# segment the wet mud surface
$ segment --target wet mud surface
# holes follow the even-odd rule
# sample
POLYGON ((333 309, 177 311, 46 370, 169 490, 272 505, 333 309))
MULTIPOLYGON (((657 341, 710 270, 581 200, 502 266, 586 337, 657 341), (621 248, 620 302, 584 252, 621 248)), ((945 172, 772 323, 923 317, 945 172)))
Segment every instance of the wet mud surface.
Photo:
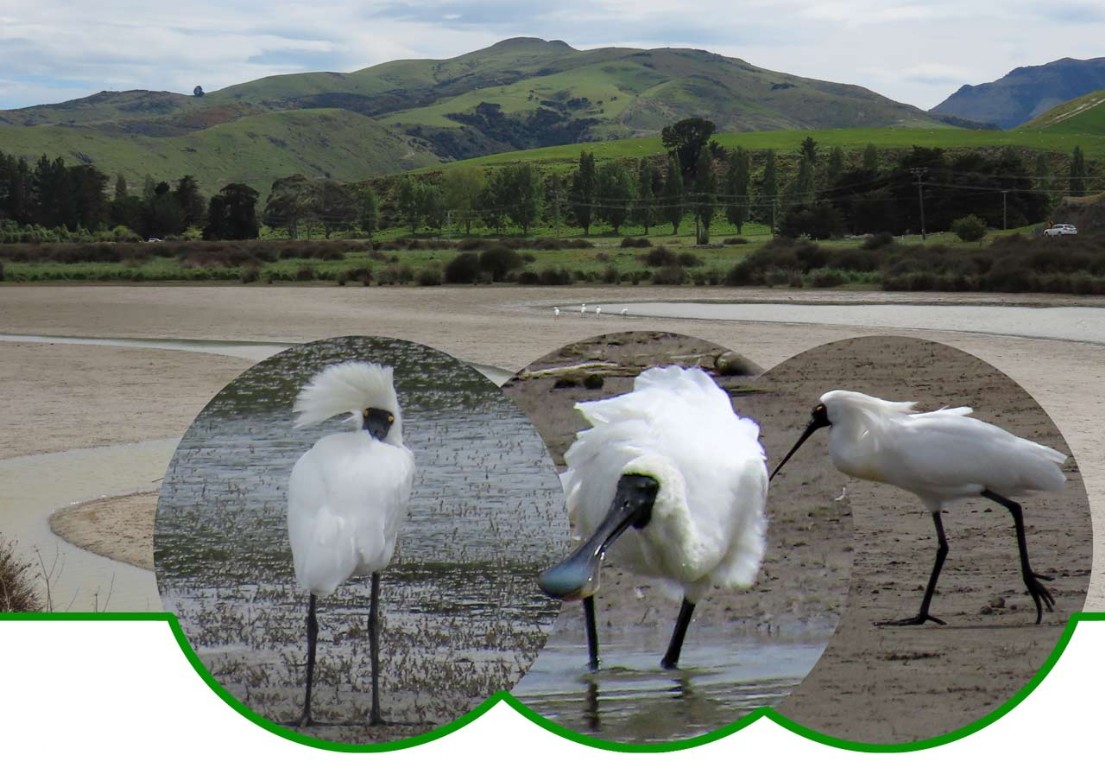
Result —
MULTIPOLYGON (((1083 608, 1090 577, 1093 542, 1089 506, 1077 464, 1071 457, 1062 468, 1069 482, 1062 492, 1029 494, 1019 498, 1024 510, 1029 555, 1035 571, 1055 579, 1045 583, 1055 596, 1056 609, 1035 626, 1036 611, 1021 579, 1013 521, 1006 509, 985 499, 968 500, 945 509, 943 521, 950 548, 931 607, 932 614, 946 621, 947 626, 875 627, 875 622, 912 616, 918 610, 937 547, 932 517, 915 496, 891 486, 850 478, 836 471, 828 460, 826 431, 817 431, 772 482, 771 501, 806 505, 812 512, 847 505, 855 527, 854 563, 847 605, 835 635, 812 673, 779 707, 780 712, 809 728, 840 738, 873 743, 901 743, 941 736, 982 718, 1005 703, 1031 680, 1051 653, 1071 614, 1083 608)), ((748 410, 760 421, 771 467, 790 449, 807 423, 812 406, 823 392, 842 387, 898 401, 917 401, 921 410, 964 405, 974 407, 974 416, 1066 453, 1071 451, 1046 413, 1017 383, 972 355, 937 343, 910 338, 874 337, 845 340, 812 349, 769 370, 758 383, 765 393, 754 398, 748 410)))
MULTIPOLYGON (((713 591, 697 605, 677 672, 664 672, 659 666, 680 602, 667 597, 654 582, 607 565, 596 601, 602 669, 593 675, 588 672, 582 609, 578 603, 566 603, 547 647, 514 694, 545 716, 576 732, 631 743, 661 742, 700 735, 732 723, 756 708, 777 704, 803 679, 828 641, 844 605, 851 562, 851 523, 848 511, 768 499, 768 549, 757 584, 748 591, 713 591)), ((503 388, 533 419, 561 468, 565 451, 585 422, 573 405, 579 401, 609 397, 631 390, 634 378, 647 367, 673 364, 704 367, 731 396, 737 413, 747 416, 759 389, 753 381, 760 369, 730 349, 691 337, 650 331, 611 334, 572 344, 530 365, 503 388), (586 388, 597 383, 593 376, 602 377, 602 388, 586 388)))

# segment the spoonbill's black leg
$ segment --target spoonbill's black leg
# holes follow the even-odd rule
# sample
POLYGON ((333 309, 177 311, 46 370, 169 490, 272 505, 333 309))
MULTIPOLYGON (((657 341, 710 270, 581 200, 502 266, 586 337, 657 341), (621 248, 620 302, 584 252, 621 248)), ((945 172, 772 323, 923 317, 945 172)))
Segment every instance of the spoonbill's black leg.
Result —
POLYGON ((687 629, 689 625, 696 605, 684 597, 667 651, 662 659, 661 664, 664 669, 676 669, 687 629))
POLYGON ((938 548, 935 561, 924 595, 920 610, 916 616, 906 619, 877 622, 877 626, 901 626, 922 625, 928 620, 944 626, 944 621, 929 614, 930 603, 935 590, 938 578, 949 549, 944 530, 940 511, 935 511, 933 515, 938 541, 938 548))
POLYGON ((596 620, 593 595, 583 598, 583 601, 589 657, 589 667, 592 672, 598 670, 599 666, 598 642, 596 620))
POLYGON ((318 630, 316 614, 316 595, 312 593, 309 597, 309 605, 307 619, 307 631, 308 647, 306 669, 306 688, 303 712, 299 723, 301 727, 312 725, 311 710, 311 703, 313 676, 318 630))
POLYGON ((385 724, 380 712, 379 695, 379 605, 380 572, 372 572, 371 577, 371 591, 369 621, 369 635, 372 695, 369 725, 374 726, 385 724))
POLYGON ((1017 539, 1021 565, 1022 577, 1029 593, 1034 601, 1037 611, 1036 624, 1040 624, 1042 617, 1042 601, 1050 613, 1053 609, 1054 601, 1053 596, 1039 580, 1051 581, 1052 577, 1036 574, 1030 567, 1023 519, 1022 508, 1018 503, 1013 501, 987 489, 980 494, 985 497, 1007 508, 1013 516, 1017 535, 1017 539))

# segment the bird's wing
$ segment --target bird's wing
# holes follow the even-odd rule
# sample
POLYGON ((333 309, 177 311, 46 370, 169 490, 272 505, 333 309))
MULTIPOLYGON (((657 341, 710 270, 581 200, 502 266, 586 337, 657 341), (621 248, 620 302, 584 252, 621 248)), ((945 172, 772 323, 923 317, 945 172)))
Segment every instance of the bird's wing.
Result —
POLYGON ((297 580, 303 587, 318 594, 329 594, 350 576, 381 569, 390 562, 400 525, 406 517, 414 475, 413 457, 408 449, 374 441, 360 432, 327 436, 300 458, 293 470, 288 491, 288 526, 297 580))
MULTIPOLYGON (((1061 452, 1019 437, 992 424, 968 416, 969 407, 910 415, 893 435, 885 437, 888 452, 899 464, 898 475, 915 485, 914 491, 925 488, 932 494, 950 496, 977 492, 981 487, 1007 496, 1037 490, 1059 490, 1066 480, 1059 466, 1067 458, 1061 452)), ((906 488, 912 488, 904 483, 898 483, 906 488)))
POLYGON ((767 548, 767 498, 768 482, 767 467, 763 461, 757 463, 749 462, 730 475, 728 486, 729 509, 727 514, 729 543, 726 553, 709 576, 709 583, 724 589, 745 589, 754 584, 767 548))
POLYGON ((288 490, 288 528, 296 579, 301 587, 313 593, 326 596, 331 593, 354 572, 357 562, 355 543, 340 509, 335 504, 329 488, 324 469, 312 449, 301 457, 293 469, 288 490))

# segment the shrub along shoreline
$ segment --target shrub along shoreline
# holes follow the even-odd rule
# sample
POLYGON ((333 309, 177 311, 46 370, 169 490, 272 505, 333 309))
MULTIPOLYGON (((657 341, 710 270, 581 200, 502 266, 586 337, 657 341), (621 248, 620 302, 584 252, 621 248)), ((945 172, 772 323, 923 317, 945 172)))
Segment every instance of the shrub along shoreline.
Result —
POLYGON ((606 239, 600 246, 587 239, 526 238, 404 239, 376 242, 343 239, 333 240, 170 241, 153 243, 6 244, 0 248, 0 279, 12 283, 51 282, 165 282, 314 283, 434 286, 448 284, 515 283, 527 285, 628 284, 759 286, 798 288, 854 288, 896 291, 955 291, 1105 294, 1105 235, 1049 238, 1019 234, 997 236, 987 245, 953 243, 946 237, 927 244, 904 242, 885 233, 857 241, 822 243, 764 236, 762 246, 737 237, 712 246, 697 246, 671 240, 656 246, 647 238, 606 239))

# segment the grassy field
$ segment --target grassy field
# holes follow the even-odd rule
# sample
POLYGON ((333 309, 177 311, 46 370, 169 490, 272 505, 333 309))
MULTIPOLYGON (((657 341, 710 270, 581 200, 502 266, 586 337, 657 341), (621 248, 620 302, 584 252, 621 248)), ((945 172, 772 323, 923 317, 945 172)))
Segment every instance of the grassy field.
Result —
POLYGON ((1105 134, 1105 90, 1099 90, 1063 104, 1051 110, 1024 126, 1028 130, 1044 130, 1050 133, 1082 135, 1094 134, 1099 135, 1105 134))
MULTIPOLYGON (((714 137, 720 145, 730 150, 739 146, 752 151, 774 150, 780 154, 794 154, 807 135, 815 140, 822 152, 838 146, 847 153, 861 153, 869 143, 881 150, 909 150, 914 146, 944 149, 950 151, 991 149, 1009 147, 1068 155, 1079 145, 1089 160, 1105 161, 1105 129, 1098 134, 1090 134, 1029 130, 1003 131, 963 130, 950 128, 867 128, 820 130, 787 130, 722 134, 714 137)), ((658 137, 617 140, 579 145, 559 146, 505 153, 456 162, 456 165, 492 167, 521 162, 536 162, 546 166, 576 164, 581 150, 593 152, 597 160, 640 158, 667 153, 658 137)))
POLYGON ((496 239, 492 238, 301 241, 187 242, 152 244, 9 244, 4 247, 3 279, 10 283, 61 282, 222 282, 264 285, 285 283, 381 286, 515 283, 531 285, 608 284, 715 285, 853 289, 1105 293, 1105 237, 1084 235, 1074 239, 1041 238, 1026 229, 991 234, 981 243, 964 243, 949 233, 894 238, 889 235, 819 242, 772 238, 763 226, 747 226, 746 236, 715 237, 716 243, 696 246, 691 236, 496 239))
POLYGON ((188 174, 196 177, 207 196, 234 181, 252 186, 265 198, 274 179, 300 173, 309 165, 312 176, 329 174, 350 181, 439 163, 437 157, 401 138, 369 118, 334 109, 317 109, 283 113, 260 113, 177 136, 161 137, 137 134, 112 134, 86 128, 43 125, 32 130, 0 125, 0 144, 6 154, 36 157, 44 153, 52 158, 60 153, 68 165, 91 162, 112 179, 120 172, 131 189, 142 189, 145 177, 174 181, 188 174))

